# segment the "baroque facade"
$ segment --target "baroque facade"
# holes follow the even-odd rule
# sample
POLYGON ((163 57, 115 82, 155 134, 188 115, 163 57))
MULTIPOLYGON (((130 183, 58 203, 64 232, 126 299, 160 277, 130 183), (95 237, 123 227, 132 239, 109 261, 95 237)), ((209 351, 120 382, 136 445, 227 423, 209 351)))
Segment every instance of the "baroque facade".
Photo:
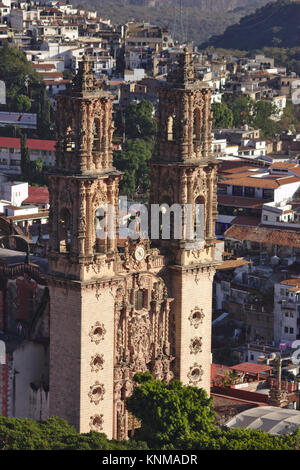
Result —
POLYGON ((108 204, 118 209, 118 185, 122 175, 113 167, 112 156, 112 98, 95 79, 86 60, 81 62, 79 71, 69 89, 57 98, 57 136, 56 167, 50 175, 50 246, 47 282, 50 300, 50 414, 67 419, 80 433, 94 430, 105 432, 109 438, 127 438, 131 418, 125 408, 125 400, 133 391, 135 373, 149 370, 157 379, 169 381, 174 377, 185 383, 204 388, 209 393, 210 386, 212 281, 215 270, 216 164, 210 155, 211 127, 210 92, 195 78, 191 54, 187 50, 180 56, 178 66, 159 93, 159 129, 156 150, 150 165, 152 186, 150 203, 156 205, 178 203, 182 208, 189 204, 195 218, 196 205, 200 203, 204 207, 203 236, 200 240, 191 237, 182 220, 183 236, 176 239, 171 216, 171 239, 151 239, 126 240, 122 250, 118 245, 118 238, 105 235, 102 221, 107 220, 117 230, 117 219, 107 211, 108 204))

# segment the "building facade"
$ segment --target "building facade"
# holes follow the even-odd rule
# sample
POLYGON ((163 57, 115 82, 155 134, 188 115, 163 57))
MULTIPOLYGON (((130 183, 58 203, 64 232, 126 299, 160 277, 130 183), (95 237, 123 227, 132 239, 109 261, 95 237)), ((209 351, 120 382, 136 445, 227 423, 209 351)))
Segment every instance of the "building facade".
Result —
POLYGON ((201 204, 204 209, 202 239, 192 238, 183 226, 181 238, 175 239, 175 220, 170 216, 170 239, 162 239, 160 224, 158 237, 126 239, 122 251, 118 245, 118 238, 105 233, 104 220, 115 230, 117 224, 108 210, 108 204, 118 210, 118 185, 122 175, 113 167, 112 156, 112 95, 103 90, 93 75, 88 61, 81 62, 78 74, 66 93, 57 97, 57 140, 56 165, 50 176, 50 246, 47 282, 50 298, 50 414, 67 419, 80 433, 94 430, 104 432, 110 438, 122 439, 127 437, 132 418, 126 411, 125 400, 133 391, 135 373, 149 371, 158 379, 169 381, 174 377, 185 383, 210 390, 212 284, 215 269, 216 163, 211 154, 211 130, 210 91, 194 78, 194 71, 190 52, 186 51, 180 56, 177 73, 169 76, 166 87, 160 91, 157 149, 151 163, 152 187, 150 201, 153 205, 173 204, 190 205, 195 218, 196 205, 201 204))

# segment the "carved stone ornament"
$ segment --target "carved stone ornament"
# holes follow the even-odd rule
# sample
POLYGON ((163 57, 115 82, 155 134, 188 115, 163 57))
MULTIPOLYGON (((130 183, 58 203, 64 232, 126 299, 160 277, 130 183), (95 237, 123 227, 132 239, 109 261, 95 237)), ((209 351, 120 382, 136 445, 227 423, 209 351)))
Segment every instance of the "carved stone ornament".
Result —
POLYGON ((190 367, 190 370, 187 376, 189 379, 190 384, 194 385, 201 381, 203 373, 202 366, 196 363, 194 363, 194 365, 190 367))
POLYGON ((104 360, 103 354, 97 354, 93 356, 90 362, 91 370, 93 372, 97 372, 101 370, 103 370, 104 360))
POLYGON ((99 404, 100 401, 103 400, 105 392, 104 384, 102 384, 97 381, 97 382, 94 383, 94 385, 90 386, 90 391, 88 395, 92 404, 93 402, 95 405, 99 404))
POLYGON ((200 337, 195 337, 191 339, 190 346, 190 350, 191 354, 196 354, 202 351, 202 338, 200 337))
POLYGON ((103 414, 100 415, 98 414, 95 415, 90 417, 90 423, 89 423, 91 430, 98 431, 98 432, 102 430, 103 428, 103 422, 104 422, 103 418, 103 414))
POLYGON ((150 284, 150 280, 149 276, 145 275, 140 275, 137 282, 140 289, 145 289, 149 288, 150 284))
POLYGON ((106 331, 103 324, 97 321, 95 324, 91 329, 89 335, 91 339, 91 341, 96 343, 97 346, 104 338, 106 331))
POLYGON ((190 324, 196 328, 202 323, 203 323, 204 315, 203 309, 196 306, 191 312, 191 313, 189 317, 190 324))

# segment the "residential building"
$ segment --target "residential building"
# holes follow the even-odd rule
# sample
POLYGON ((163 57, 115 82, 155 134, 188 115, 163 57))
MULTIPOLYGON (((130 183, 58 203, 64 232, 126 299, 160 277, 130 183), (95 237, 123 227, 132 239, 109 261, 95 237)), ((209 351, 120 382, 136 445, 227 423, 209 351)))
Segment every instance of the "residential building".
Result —
MULTIPOLYGON (((0 171, 4 171, 10 174, 21 174, 21 143, 20 138, 0 137, 0 171)), ((27 139, 27 147, 30 152, 30 159, 34 161, 40 158, 42 159, 44 164, 52 166, 55 164, 55 147, 56 141, 33 139, 27 139)))
POLYGON ((295 340, 300 338, 300 278, 290 278, 282 281, 274 285, 274 339, 277 346, 281 343, 291 343, 295 340))

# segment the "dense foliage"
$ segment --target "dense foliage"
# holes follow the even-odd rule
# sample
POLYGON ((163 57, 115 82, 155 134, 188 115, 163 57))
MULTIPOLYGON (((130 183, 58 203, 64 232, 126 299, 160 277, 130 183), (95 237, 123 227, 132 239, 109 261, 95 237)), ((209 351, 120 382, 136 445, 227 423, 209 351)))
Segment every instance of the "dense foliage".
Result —
POLYGON ((237 93, 233 95, 224 95, 224 101, 221 103, 216 103, 212 105, 213 117, 213 128, 228 128, 233 127, 237 128, 246 124, 252 126, 257 129, 261 129, 261 137, 274 137, 277 131, 277 127, 275 121, 270 117, 276 115, 276 107, 270 102, 262 100, 254 101, 249 96, 237 93))
MULTIPOLYGON (((50 112, 51 114, 51 104, 47 97, 45 86, 42 78, 34 69, 31 62, 28 61, 23 51, 13 47, 9 47, 7 43, 0 47, 0 80, 4 80, 6 87, 7 109, 13 112, 28 112, 37 113, 37 129, 35 137, 45 139, 52 138, 50 112)), ((10 129, 8 129, 7 135, 11 135, 10 129)))
POLYGON ((300 429, 291 435, 276 436, 260 431, 241 429, 221 429, 216 425, 212 399, 208 398, 205 391, 192 386, 184 386, 180 381, 173 381, 168 384, 153 379, 150 373, 136 374, 135 379, 139 385, 135 389, 132 396, 126 400, 126 408, 142 421, 142 428, 136 433, 136 437, 144 439, 150 448, 185 450, 189 449, 198 450, 292 450, 300 448, 300 429))
POLYGON ((123 150, 114 153, 114 163, 117 168, 124 173, 120 185, 120 191, 129 196, 132 196, 136 194, 144 194, 149 190, 150 184, 149 170, 147 163, 151 157, 151 145, 143 139, 136 139, 134 140, 129 140, 126 144, 123 150))
POLYGON ((0 415, 0 450, 116 450, 147 449, 146 444, 133 441, 122 441, 108 440, 104 434, 92 431, 85 434, 78 434, 73 426, 70 425, 65 421, 59 418, 52 417, 43 422, 38 422, 25 418, 20 419, 16 418, 7 418, 0 415))
POLYGON ((208 398, 205 391, 192 386, 184 386, 180 381, 173 381, 168 384, 154 379, 149 372, 144 374, 138 373, 135 377, 137 385, 131 397, 127 399, 127 409, 142 421, 142 428, 135 431, 135 440, 131 439, 126 441, 108 440, 105 434, 92 431, 84 434, 78 434, 73 426, 60 418, 52 417, 43 422, 37 422, 27 418, 7 418, 0 415, 0 450, 145 450, 149 449, 182 450, 300 450, 300 429, 290 435, 275 436, 264 432, 248 429, 222 429, 215 424, 215 414, 213 410, 213 400, 208 398))
POLYGON ((147 100, 144 100, 138 104, 132 103, 126 107, 123 116, 119 112, 116 119, 116 134, 121 136, 124 131, 127 140, 122 150, 114 152, 114 163, 117 169, 124 172, 123 178, 120 184, 120 190, 128 196, 132 196, 135 194, 143 194, 147 192, 150 186, 149 169, 147 163, 152 154, 156 132, 156 122, 153 118, 153 104, 147 100))
POLYGON ((42 185, 40 186, 48 185, 48 180, 45 172, 48 168, 43 162, 41 157, 31 162, 30 155, 30 151, 27 145, 27 138, 25 134, 21 134, 21 179, 27 182, 32 185, 42 185))
POLYGON ((131 397, 126 400, 127 409, 142 421, 142 428, 136 434, 139 439, 147 441, 150 447, 159 448, 181 448, 181 443, 190 439, 194 432, 202 432, 206 434, 212 432, 215 427, 215 414, 212 407, 212 400, 208 398, 205 391, 196 387, 188 386, 183 386, 181 382, 174 380, 168 383, 156 380, 154 380, 150 373, 136 374, 136 379, 140 384, 135 390, 131 397))
POLYGON ((223 102, 221 103, 213 103, 211 109, 212 107, 213 119, 213 127, 214 129, 219 128, 231 128, 233 123, 233 113, 231 109, 226 105, 227 104, 223 102))
POLYGON ((222 36, 213 36, 208 42, 203 44, 202 47, 206 47, 210 46, 226 48, 235 48, 238 44, 240 49, 251 50, 268 46, 273 47, 293 48, 299 45, 299 28, 300 6, 299 2, 294 2, 291 0, 279 0, 276 2, 271 2, 253 13, 242 18, 239 23, 228 27, 222 36))
POLYGON ((11 111, 23 111, 23 109, 18 109, 25 100, 28 106, 28 99, 33 100, 38 98, 40 91, 43 87, 43 81, 33 68, 31 62, 28 61, 23 51, 10 47, 6 44, 2 47, 0 47, 0 80, 4 81, 6 85, 6 89, 8 109, 11 111), (27 100, 19 97, 24 96, 27 100))

